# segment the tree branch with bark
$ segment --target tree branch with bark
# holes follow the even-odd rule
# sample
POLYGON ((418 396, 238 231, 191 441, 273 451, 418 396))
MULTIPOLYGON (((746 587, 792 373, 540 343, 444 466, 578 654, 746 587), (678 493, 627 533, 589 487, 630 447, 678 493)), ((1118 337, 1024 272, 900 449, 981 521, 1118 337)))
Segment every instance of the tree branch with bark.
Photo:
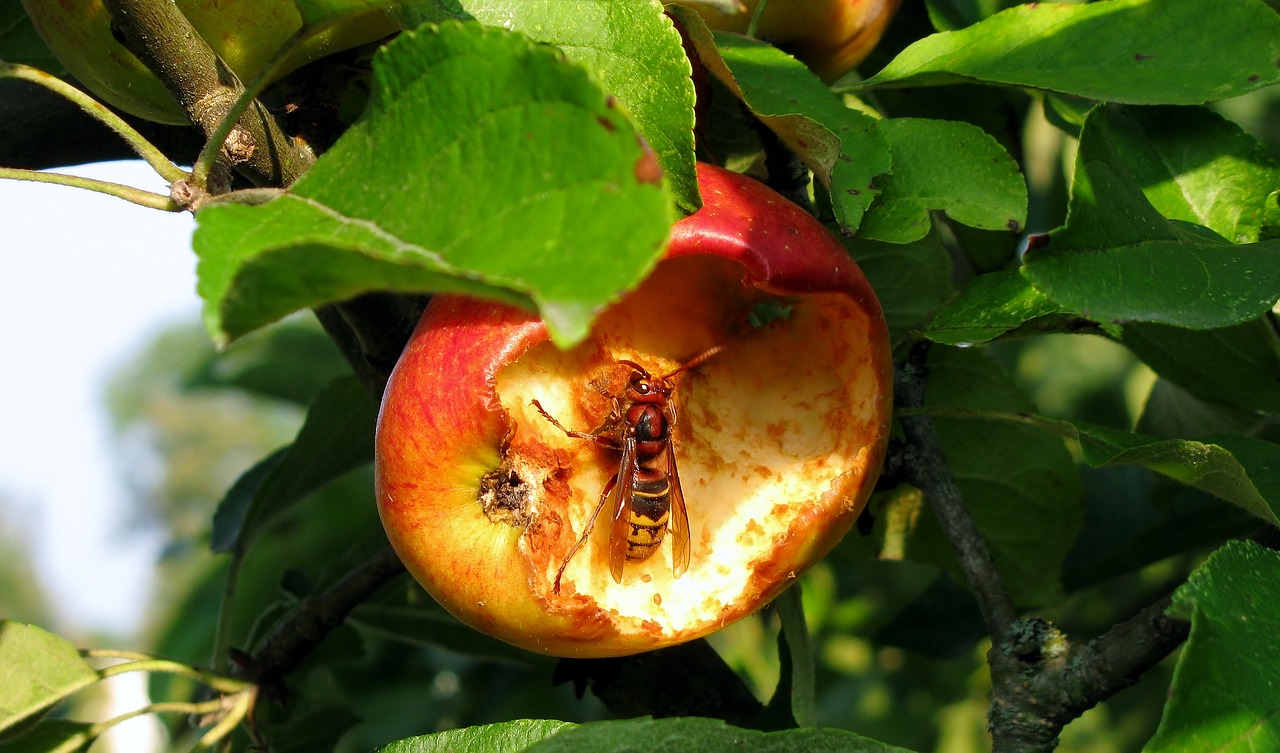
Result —
POLYGON ((962 571, 974 592, 993 643, 987 657, 991 668, 992 704, 987 718, 995 753, 1047 753, 1055 749, 1063 727, 1084 712, 1128 686, 1185 640, 1190 624, 1167 616, 1168 596, 1158 600, 1096 638, 1082 641, 1068 637, 1049 621, 1033 616, 1019 616, 985 541, 965 503, 944 456, 932 419, 924 412, 930 342, 914 342, 896 380, 896 403, 901 412, 899 418, 907 441, 905 465, 906 480, 921 491, 949 539, 962 571))
MULTIPOLYGON (((244 85, 196 31, 174 3, 151 0, 103 0, 122 43, 161 80, 193 123, 201 128, 207 139, 216 133, 244 91, 244 85)), ((316 159, 309 150, 296 144, 261 103, 254 101, 237 121, 225 143, 219 145, 223 161, 257 186, 285 187, 302 175, 316 159)))

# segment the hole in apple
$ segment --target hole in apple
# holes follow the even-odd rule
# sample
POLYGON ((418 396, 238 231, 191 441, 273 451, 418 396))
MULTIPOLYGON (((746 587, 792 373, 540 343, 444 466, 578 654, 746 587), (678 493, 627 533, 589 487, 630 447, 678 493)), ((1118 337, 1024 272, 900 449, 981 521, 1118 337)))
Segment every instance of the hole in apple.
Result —
POLYGON ((482 476, 477 497, 485 516, 493 523, 505 523, 515 527, 525 528, 533 521, 534 517, 530 509, 530 486, 515 468, 505 462, 482 476))

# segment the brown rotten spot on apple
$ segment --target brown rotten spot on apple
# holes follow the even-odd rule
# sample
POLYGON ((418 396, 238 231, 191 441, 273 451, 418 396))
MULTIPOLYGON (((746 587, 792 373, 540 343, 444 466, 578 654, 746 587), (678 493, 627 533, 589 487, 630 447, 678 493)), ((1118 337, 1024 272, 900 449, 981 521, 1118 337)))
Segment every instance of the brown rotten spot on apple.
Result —
POLYGON ((443 295, 433 300, 390 380, 377 429, 377 487, 380 510, 389 538, 414 576, 447 609, 475 628, 530 650, 562 656, 613 656, 650 650, 701 637, 759 609, 829 551, 852 525, 875 484, 889 435, 891 364, 883 314, 863 275, 829 231, 800 209, 749 178, 705 165, 698 167, 705 207, 674 225, 666 258, 643 284, 605 312, 582 345, 563 351, 551 343, 541 322, 525 311, 470 298, 443 295), (688 567, 672 557, 685 535, 659 526, 660 543, 648 550, 649 528, 612 525, 621 495, 609 493, 590 533, 587 526, 607 487, 649 481, 651 498, 669 469, 672 455, 688 518, 688 567), (669 374, 670 444, 644 446, 630 468, 622 467, 620 420, 642 440, 656 437, 665 420, 643 410, 626 412, 639 398, 628 389, 641 372, 655 378, 669 374), (622 559, 617 530, 633 537, 633 558, 622 559), (714 349, 705 359, 681 371, 690 359, 714 349))

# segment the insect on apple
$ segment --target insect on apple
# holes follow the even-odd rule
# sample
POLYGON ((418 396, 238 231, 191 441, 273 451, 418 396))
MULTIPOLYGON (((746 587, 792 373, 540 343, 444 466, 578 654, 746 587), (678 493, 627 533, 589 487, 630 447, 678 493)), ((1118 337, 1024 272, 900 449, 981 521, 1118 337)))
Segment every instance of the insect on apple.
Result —
POLYGON ((672 436, 677 417, 673 396, 675 385, 672 378, 707 361, 723 349, 717 345, 688 360, 670 372, 655 376, 633 361, 621 359, 617 362, 632 369, 624 398, 605 393, 612 401, 612 409, 599 429, 592 432, 571 431, 553 417, 535 399, 530 403, 543 417, 570 437, 592 441, 620 453, 619 467, 605 485, 581 536, 562 561, 554 582, 554 593, 560 593, 561 578, 570 561, 588 539, 599 515, 612 493, 613 511, 609 543, 609 565, 614 582, 621 584, 625 561, 645 561, 658 549, 669 531, 672 539, 673 576, 679 579, 691 562, 689 522, 678 474, 672 436))
POLYGON ((697 166, 703 209, 673 224, 664 257, 642 282, 600 313, 583 343, 565 351, 551 340, 546 324, 532 311, 482 299, 443 294, 433 298, 387 385, 378 424, 375 471, 379 511, 390 542, 424 590, 465 623, 496 638, 547 655, 585 658, 629 655, 695 640, 757 611, 827 553, 850 528, 874 487, 890 432, 892 356, 884 315, 869 284, 839 239, 808 213, 749 177, 706 164, 697 166), (689 500, 671 498, 658 493, 678 483, 689 500), (597 505, 594 547, 583 532, 597 505), (786 314, 754 321, 772 305, 786 314), (630 389, 649 379, 648 396, 630 389), (690 548, 684 559, 684 516, 690 548))

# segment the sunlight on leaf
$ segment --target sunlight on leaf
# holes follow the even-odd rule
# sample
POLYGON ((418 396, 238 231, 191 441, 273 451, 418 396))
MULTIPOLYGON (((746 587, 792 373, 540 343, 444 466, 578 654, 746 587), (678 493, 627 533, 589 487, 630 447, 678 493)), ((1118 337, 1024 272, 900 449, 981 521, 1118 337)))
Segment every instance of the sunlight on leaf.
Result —
POLYGON ((636 177, 636 167, 646 154, 627 118, 585 73, 553 50, 499 29, 453 22, 402 35, 375 57, 376 84, 368 113, 281 198, 259 206, 214 205, 199 212, 195 246, 200 257, 198 290, 204 299, 207 328, 223 343, 301 308, 342 300, 371 290, 464 292, 544 309, 554 339, 565 345, 584 337, 593 315, 623 290, 637 283, 661 253, 672 219, 670 196, 663 188, 636 177))

